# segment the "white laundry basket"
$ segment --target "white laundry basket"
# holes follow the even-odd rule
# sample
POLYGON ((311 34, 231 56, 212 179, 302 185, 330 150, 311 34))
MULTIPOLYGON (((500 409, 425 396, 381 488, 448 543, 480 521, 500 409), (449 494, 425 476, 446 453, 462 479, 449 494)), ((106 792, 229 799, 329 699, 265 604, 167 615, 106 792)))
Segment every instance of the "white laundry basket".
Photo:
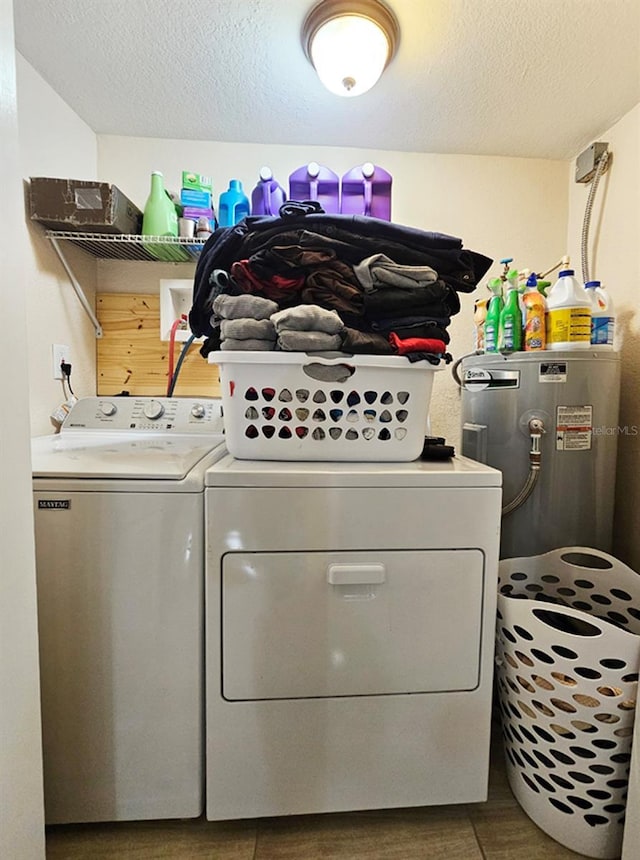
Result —
POLYGON ((275 352, 222 351, 209 354, 209 361, 219 367, 227 449, 235 458, 260 460, 381 461, 412 461, 419 456, 423 448, 434 374, 438 368, 423 361, 412 363, 400 356, 357 356, 275 352))
POLYGON ((582 547, 566 547, 535 557, 506 559, 500 562, 496 658, 498 687, 508 779, 515 796, 528 816, 552 838, 574 851, 596 859, 620 857, 640 657, 640 576, 615 558, 600 551, 582 547))

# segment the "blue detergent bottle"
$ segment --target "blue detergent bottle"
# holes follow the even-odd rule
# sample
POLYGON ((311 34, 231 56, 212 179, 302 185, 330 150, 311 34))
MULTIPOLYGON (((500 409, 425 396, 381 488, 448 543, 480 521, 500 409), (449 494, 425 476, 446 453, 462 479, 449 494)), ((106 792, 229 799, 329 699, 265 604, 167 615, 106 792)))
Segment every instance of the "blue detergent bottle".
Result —
POLYGON ((270 168, 265 166, 260 169, 259 176, 259 181, 252 191, 251 200, 251 215, 257 215, 278 216, 280 207, 286 200, 286 192, 278 182, 274 179, 273 174, 270 168))
POLYGON ((249 215, 249 201, 243 190, 242 181, 235 179, 231 179, 229 185, 229 189, 221 194, 219 199, 218 218, 220 227, 228 227, 236 224, 249 215))
POLYGON ((370 216, 387 221, 391 221, 391 199, 392 177, 386 170, 368 161, 351 169, 342 177, 341 188, 341 213, 346 214, 370 216))
POLYGON ((291 200, 298 201, 310 200, 319 202, 325 213, 338 214, 340 210, 339 205, 339 176, 327 167, 313 161, 295 170, 289 177, 289 195, 291 200))

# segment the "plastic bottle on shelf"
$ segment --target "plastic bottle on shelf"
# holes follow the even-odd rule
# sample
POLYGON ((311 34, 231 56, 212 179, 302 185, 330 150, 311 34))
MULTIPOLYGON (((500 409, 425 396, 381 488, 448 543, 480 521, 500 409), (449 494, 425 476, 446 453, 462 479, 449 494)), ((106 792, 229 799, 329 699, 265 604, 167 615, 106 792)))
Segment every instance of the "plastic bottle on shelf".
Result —
POLYGON ((230 179, 229 189, 221 194, 219 199, 218 216, 219 226, 224 227, 233 226, 249 215, 249 201, 243 190, 242 182, 237 179, 230 179))
POLYGON ((546 337, 548 350, 572 350, 589 349, 591 344, 591 300, 584 288, 576 281, 574 269, 566 268, 559 272, 558 278, 547 294, 546 337))
POLYGON ((251 215, 257 215, 278 216, 280 208, 287 198, 285 191, 279 183, 274 179, 272 171, 269 167, 265 166, 260 169, 258 182, 252 191, 251 198, 251 215))
POLYGON ((528 277, 523 298, 523 303, 525 308, 524 327, 524 351, 535 351, 546 350, 546 305, 544 296, 538 289, 537 275, 533 273, 528 277))
POLYGON ((519 351, 522 347, 522 314, 520 308, 519 299, 520 297, 516 282, 510 281, 509 287, 503 309, 500 314, 499 323, 499 351, 510 352, 519 351))
POLYGON ((392 177, 385 169, 368 162, 353 168, 343 175, 341 182, 341 200, 340 209, 341 213, 368 216, 391 221, 391 199, 392 177))
POLYGON ((144 209, 142 227, 142 236, 178 236, 178 218, 175 206, 166 192, 164 187, 163 174, 158 171, 153 171, 151 175, 151 190, 144 209))
POLYGON ((289 195, 291 200, 298 201, 310 200, 319 202, 325 213, 337 214, 340 210, 339 203, 339 176, 327 167, 314 162, 310 162, 294 171, 289 177, 289 195))
POLYGON ((602 287, 600 281, 589 281, 584 285, 591 302, 592 318, 590 344, 599 349, 612 349, 614 342, 615 316, 613 305, 610 295, 602 287))
POLYGON ((485 351, 485 325, 489 299, 477 299, 474 304, 475 345, 476 351, 481 352, 485 351))
POLYGON ((494 353, 498 352, 499 340, 499 327, 500 317, 504 304, 502 297, 502 279, 498 277, 490 280, 488 286, 493 294, 489 302, 486 317, 484 324, 484 348, 486 353, 494 353))
POLYGON ((211 235, 211 221, 205 216, 200 216, 195 227, 195 237, 201 241, 206 241, 211 235))

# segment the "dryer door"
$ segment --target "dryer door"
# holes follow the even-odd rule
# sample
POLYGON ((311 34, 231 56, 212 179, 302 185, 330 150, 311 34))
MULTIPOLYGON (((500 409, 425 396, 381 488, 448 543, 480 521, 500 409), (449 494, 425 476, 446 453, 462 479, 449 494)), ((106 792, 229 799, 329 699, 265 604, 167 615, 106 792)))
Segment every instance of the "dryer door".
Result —
POLYGON ((224 556, 222 570, 222 691, 227 700, 242 700, 397 694, 471 690, 479 685, 484 555, 479 549, 450 550, 346 552, 231 553, 224 556))

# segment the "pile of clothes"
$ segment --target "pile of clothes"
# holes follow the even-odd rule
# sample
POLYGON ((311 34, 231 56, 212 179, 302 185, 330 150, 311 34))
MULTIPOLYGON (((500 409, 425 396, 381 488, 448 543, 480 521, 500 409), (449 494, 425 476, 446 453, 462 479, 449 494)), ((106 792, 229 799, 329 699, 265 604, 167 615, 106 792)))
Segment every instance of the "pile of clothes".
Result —
POLYGON ((193 333, 206 338, 200 352, 205 356, 215 349, 275 349, 295 351, 340 351, 359 354, 407 355, 411 360, 425 359, 433 363, 450 359, 447 349, 450 339, 447 329, 452 316, 460 312, 459 292, 472 292, 493 261, 476 252, 463 249, 461 239, 362 216, 328 215, 318 210, 317 204, 289 202, 281 210, 280 217, 250 216, 234 227, 216 229, 204 246, 195 272, 193 303, 188 319, 193 333), (244 303, 228 302, 231 297, 244 299, 244 303))

